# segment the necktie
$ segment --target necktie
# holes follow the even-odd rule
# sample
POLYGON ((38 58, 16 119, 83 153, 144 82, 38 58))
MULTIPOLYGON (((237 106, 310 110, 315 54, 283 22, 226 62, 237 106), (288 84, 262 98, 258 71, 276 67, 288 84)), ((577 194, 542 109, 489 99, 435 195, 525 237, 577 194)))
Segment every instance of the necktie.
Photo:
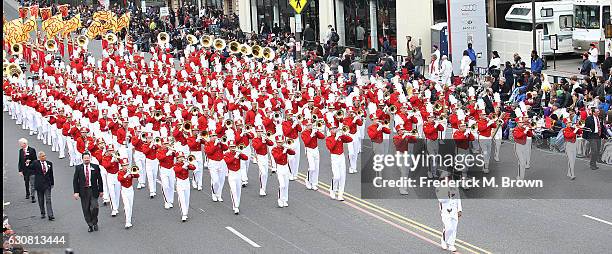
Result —
POLYGON ((90 176, 89 176, 90 174, 88 164, 87 166, 86 164, 85 169, 86 185, 84 186, 89 187, 90 185, 90 176))
POLYGON ((46 174, 47 171, 46 162, 43 161, 42 164, 42 170, 43 174, 46 174))

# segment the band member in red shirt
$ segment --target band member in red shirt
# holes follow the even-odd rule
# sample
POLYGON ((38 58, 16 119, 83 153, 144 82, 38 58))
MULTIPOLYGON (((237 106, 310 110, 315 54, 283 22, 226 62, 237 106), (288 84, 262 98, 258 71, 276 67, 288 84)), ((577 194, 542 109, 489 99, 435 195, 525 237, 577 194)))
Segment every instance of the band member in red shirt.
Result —
POLYGON ((349 133, 337 128, 330 130, 330 135, 326 139, 326 145, 330 153, 331 158, 332 180, 330 191, 330 197, 339 201, 343 201, 343 194, 345 185, 346 177, 346 163, 344 155, 344 143, 349 143, 353 140, 349 135, 349 133))
POLYGON ((578 126, 573 123, 571 119, 568 119, 567 123, 567 127, 563 129, 563 133, 565 140, 565 152, 568 158, 568 167, 567 176, 573 181, 576 177, 574 172, 577 149, 576 139, 583 134, 581 130, 582 126, 578 126))
POLYGON ((133 183, 133 179, 138 178, 139 176, 137 167, 133 168, 136 170, 132 171, 132 168, 129 168, 129 164, 127 158, 121 159, 121 169, 118 174, 118 180, 121 184, 121 194, 126 218, 125 227, 127 229, 132 227, 131 219, 132 217, 133 204, 134 196, 133 183))
POLYGON ((288 155, 293 155, 296 153, 290 149, 291 144, 287 144, 287 142, 284 142, 281 136, 276 136, 276 145, 272 149, 271 153, 277 166, 277 175, 279 183, 278 199, 277 202, 279 207, 288 207, 288 191, 289 179, 290 173, 288 165, 288 155))
POLYGON ((196 169, 195 160, 192 162, 185 161, 184 153, 179 152, 177 155, 177 160, 173 167, 176 177, 176 189, 182 214, 181 221, 184 222, 188 219, 188 215, 190 195, 189 172, 196 169))
POLYGON ((306 151, 307 158, 308 164, 308 168, 306 186, 307 189, 318 190, 318 181, 320 158, 318 143, 318 139, 324 139, 325 137, 321 130, 323 128, 323 124, 321 122, 315 129, 312 123, 308 123, 305 131, 301 135, 306 151))
MULTIPOLYGON (((471 142, 475 140, 474 133, 473 135, 472 130, 467 128, 467 124, 464 122, 460 122, 458 128, 454 133, 453 136, 456 146, 456 155, 465 155, 469 154, 469 147, 471 142)), ((457 161, 455 165, 457 169, 462 172, 462 177, 467 177, 468 167, 465 165, 460 165, 457 161)))
POLYGON ((164 198, 165 203, 164 206, 165 209, 169 209, 173 207, 174 196, 175 188, 175 174, 173 168, 174 164, 174 160, 176 153, 169 141, 167 137, 163 141, 163 145, 158 148, 156 156, 159 161, 160 169, 160 176, 164 198))
POLYGON ((240 169, 241 161, 247 160, 248 158, 245 154, 241 153, 239 149, 236 148, 235 141, 231 140, 229 143, 229 150, 223 154, 223 158, 228 170, 228 184, 230 188, 232 202, 234 214, 239 214, 239 209, 241 193, 241 174, 240 169))
POLYGON ((269 166, 268 151, 268 147, 272 147, 274 145, 273 141, 268 138, 264 132, 266 130, 261 126, 257 127, 256 135, 252 141, 252 145, 255 152, 257 164, 259 169, 260 190, 259 193, 260 196, 266 196, 266 189, 269 172, 268 173, 269 166))
POLYGON ((215 203, 216 201, 223 202, 222 195, 222 189, 225 181, 226 171, 223 159, 223 155, 224 151, 228 148, 227 145, 222 143, 220 137, 219 139, 216 135, 212 135, 205 145, 205 152, 208 159, 208 166, 211 177, 211 183, 212 199, 215 203))
POLYGON ((526 120, 518 120, 518 125, 513 131, 513 135, 515 142, 515 153, 517 157, 518 161, 518 165, 517 178, 519 180, 523 180, 525 175, 525 169, 527 165, 527 161, 530 156, 528 146, 527 137, 533 137, 533 132, 531 128, 527 126, 526 120))

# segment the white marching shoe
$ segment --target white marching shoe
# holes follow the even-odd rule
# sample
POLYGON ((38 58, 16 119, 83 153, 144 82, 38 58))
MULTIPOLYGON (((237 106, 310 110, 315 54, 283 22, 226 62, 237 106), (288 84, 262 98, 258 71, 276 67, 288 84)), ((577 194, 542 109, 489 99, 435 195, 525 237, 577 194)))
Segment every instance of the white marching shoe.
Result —
POLYGON ((186 215, 183 215, 181 219, 182 222, 186 222, 188 218, 186 215))

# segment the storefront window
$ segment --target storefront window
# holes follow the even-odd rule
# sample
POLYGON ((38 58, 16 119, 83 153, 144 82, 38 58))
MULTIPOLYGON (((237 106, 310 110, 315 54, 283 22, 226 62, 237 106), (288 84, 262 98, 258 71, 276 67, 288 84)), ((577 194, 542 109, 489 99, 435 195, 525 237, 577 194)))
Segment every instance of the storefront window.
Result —
POLYGON ((346 46, 353 47, 362 48, 367 46, 368 37, 370 33, 369 10, 369 0, 356 0, 352 1, 344 1, 345 35, 345 42, 346 46), (358 46, 357 39, 357 35, 359 32, 360 36, 363 32, 364 41, 358 46))
POLYGON ((377 4, 377 14, 378 26, 377 36, 378 34, 380 48, 382 48, 384 44, 384 38, 388 38, 390 45, 390 51, 395 51, 397 47, 396 14, 396 0, 378 0, 377 4))

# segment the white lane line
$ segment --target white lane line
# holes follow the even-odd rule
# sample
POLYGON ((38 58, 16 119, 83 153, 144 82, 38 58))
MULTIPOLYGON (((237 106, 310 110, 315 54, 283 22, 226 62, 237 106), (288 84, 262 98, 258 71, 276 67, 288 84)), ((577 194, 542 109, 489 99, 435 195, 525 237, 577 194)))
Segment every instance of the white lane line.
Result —
POLYGON ((581 216, 597 221, 607 224, 611 226, 612 226, 612 222, 611 222, 601 219, 591 216, 585 214, 581 216))
POLYGON ((252 246, 256 248, 260 248, 262 246, 260 246, 256 243, 245 236, 239 232, 234 229, 234 228, 227 226, 225 228, 233 233, 248 243, 252 246))
POLYGON ((201 208, 198 209, 203 213, 205 213, 205 211, 201 208))

